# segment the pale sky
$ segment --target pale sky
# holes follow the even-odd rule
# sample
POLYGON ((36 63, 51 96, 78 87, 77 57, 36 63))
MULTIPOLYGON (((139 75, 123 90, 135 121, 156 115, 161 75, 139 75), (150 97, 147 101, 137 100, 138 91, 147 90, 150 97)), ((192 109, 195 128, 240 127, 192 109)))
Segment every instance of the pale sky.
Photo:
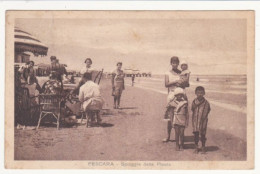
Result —
POLYGON ((93 61, 93 67, 97 69, 104 68, 106 72, 114 70, 118 61, 123 61, 123 68, 130 67, 154 73, 163 73, 170 68, 170 57, 177 56, 182 60, 188 62, 190 71, 194 74, 246 74, 246 62, 247 58, 246 45, 246 20, 240 19, 142 19, 60 19, 41 19, 16 19, 16 26, 25 31, 29 32, 40 40, 49 47, 48 55, 45 57, 32 58, 37 63, 43 62, 48 63, 50 55, 56 55, 60 62, 67 64, 69 69, 74 69, 78 70, 83 67, 85 58, 90 57, 93 61))

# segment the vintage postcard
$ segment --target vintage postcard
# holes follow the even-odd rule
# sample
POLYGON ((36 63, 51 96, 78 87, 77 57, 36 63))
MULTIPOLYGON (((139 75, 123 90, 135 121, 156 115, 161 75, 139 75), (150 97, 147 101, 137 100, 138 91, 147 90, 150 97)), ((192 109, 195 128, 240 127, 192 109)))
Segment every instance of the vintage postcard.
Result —
POLYGON ((14 11, 6 11, 6 83, 5 100, 6 104, 5 123, 5 167, 9 169, 136 169, 254 169, 254 163, 254 52, 255 26, 254 11, 14 11))

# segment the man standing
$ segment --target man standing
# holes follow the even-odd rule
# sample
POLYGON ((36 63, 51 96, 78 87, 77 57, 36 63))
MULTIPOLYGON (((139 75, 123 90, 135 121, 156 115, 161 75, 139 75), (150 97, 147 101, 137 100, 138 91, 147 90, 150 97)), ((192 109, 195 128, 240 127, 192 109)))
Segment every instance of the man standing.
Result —
POLYGON ((132 86, 134 86, 135 74, 132 74, 132 86))
POLYGON ((51 65, 47 68, 49 69, 47 69, 49 73, 53 72, 53 74, 54 72, 57 79, 58 80, 62 82, 62 77, 65 73, 66 77, 67 77, 68 74, 65 67, 59 63, 57 58, 55 57, 57 56, 52 56, 50 57, 51 63, 51 65))

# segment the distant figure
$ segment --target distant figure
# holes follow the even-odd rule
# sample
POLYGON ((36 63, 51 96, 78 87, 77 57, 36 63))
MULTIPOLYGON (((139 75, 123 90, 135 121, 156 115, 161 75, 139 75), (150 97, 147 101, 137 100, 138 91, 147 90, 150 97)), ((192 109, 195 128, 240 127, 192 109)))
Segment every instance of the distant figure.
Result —
POLYGON ((194 152, 197 153, 199 152, 198 144, 199 140, 199 136, 201 136, 202 148, 202 153, 205 153, 206 151, 205 147, 206 139, 206 132, 208 120, 208 115, 211 109, 210 106, 209 102, 204 98, 205 92, 205 91, 204 87, 200 86, 199 86, 195 89, 195 93, 197 97, 193 100, 191 109, 193 113, 192 116, 192 123, 194 136, 195 146, 196 147, 194 152))
POLYGON ((122 62, 118 62, 117 65, 117 69, 112 72, 112 96, 114 96, 114 109, 120 109, 120 101, 122 93, 125 88, 124 81, 125 74, 124 73, 122 69, 121 71, 122 66, 122 62))
POLYGON ((73 74, 70 79, 70 83, 74 84, 75 83, 75 79, 73 74))
POLYGON ((199 81, 199 78, 197 77, 196 81, 199 81))
POLYGON ((184 146, 184 131, 186 126, 187 128, 188 124, 189 117, 188 112, 188 103, 184 98, 184 92, 182 88, 176 88, 174 92, 175 98, 170 103, 170 107, 169 111, 171 126, 174 127, 175 131, 176 150, 176 151, 183 150, 184 146))
POLYGON ((131 79, 132 77, 132 86, 134 86, 135 75, 133 73, 131 79))

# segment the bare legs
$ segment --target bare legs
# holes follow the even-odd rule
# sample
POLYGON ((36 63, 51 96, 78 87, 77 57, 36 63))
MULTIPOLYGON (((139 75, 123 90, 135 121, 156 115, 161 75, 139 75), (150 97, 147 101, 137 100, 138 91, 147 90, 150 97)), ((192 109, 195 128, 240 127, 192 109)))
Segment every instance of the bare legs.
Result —
POLYGON ((116 103, 117 102, 117 98, 118 97, 114 96, 114 109, 116 109, 117 108, 116 103))
POLYGON ((114 96, 114 109, 120 109, 120 103, 121 95, 117 96, 114 96))
POLYGON ((172 123, 174 116, 174 109, 172 107, 168 107, 166 112, 165 114, 165 118, 170 118, 170 119, 167 123, 167 138, 164 139, 163 142, 167 142, 171 139, 170 138, 172 127, 172 123))
POLYGON ((183 150, 184 142, 184 131, 185 127, 183 126, 178 125, 174 125, 175 133, 176 147, 176 151, 183 150))
MULTIPOLYGON (((198 153, 199 151, 198 143, 199 141, 199 132, 194 132, 194 139, 195 145, 195 149, 194 153, 198 153)), ((204 153, 206 152, 205 146, 206 140, 206 135, 205 134, 201 134, 201 139, 202 147, 201 149, 203 154, 204 153)))

